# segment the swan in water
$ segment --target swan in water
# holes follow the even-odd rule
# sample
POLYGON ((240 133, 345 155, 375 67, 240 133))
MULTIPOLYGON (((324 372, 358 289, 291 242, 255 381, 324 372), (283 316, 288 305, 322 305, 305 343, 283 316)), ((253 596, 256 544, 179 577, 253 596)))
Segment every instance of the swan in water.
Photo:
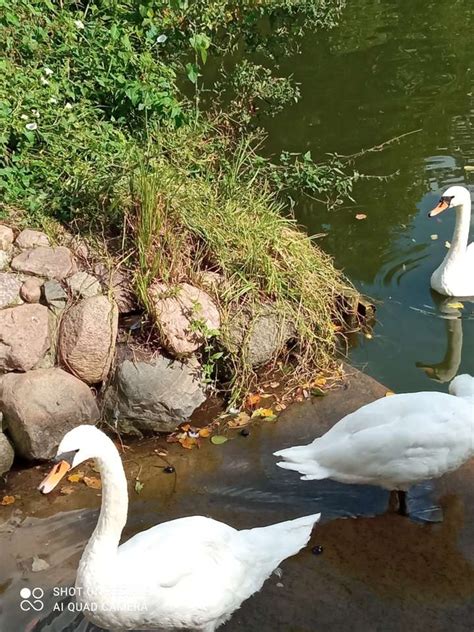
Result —
POLYGON ((468 245, 470 228, 471 210, 471 201, 470 192, 463 186, 452 186, 445 191, 434 209, 429 213, 429 217, 434 217, 449 208, 456 208, 456 225, 450 247, 442 263, 433 273, 431 277, 431 287, 439 293, 446 296, 474 296, 474 242, 468 245))
POLYGON ((260 528, 239 531, 221 522, 202 516, 186 517, 160 524, 138 534, 119 547, 119 540, 127 518, 128 497, 126 477, 119 454, 111 440, 94 426, 81 425, 66 433, 59 446, 55 466, 38 488, 44 493, 50 492, 67 472, 88 459, 94 458, 101 472, 103 488, 100 514, 97 525, 82 555, 76 579, 76 598, 80 603, 87 618, 100 627, 110 630, 193 630, 212 632, 229 618, 242 602, 260 589, 265 581, 284 559, 295 554, 306 545, 320 513, 260 528))
POLYGON ((298 471, 302 475, 302 480, 317 480, 329 478, 345 483, 378 485, 391 491, 397 491, 400 513, 406 515, 406 492, 411 485, 441 476, 458 468, 474 454, 474 378, 465 374, 456 377, 449 386, 449 394, 437 392, 423 392, 400 394, 382 398, 364 406, 343 418, 321 437, 307 445, 287 448, 273 453, 284 460, 277 463, 281 468, 298 471))

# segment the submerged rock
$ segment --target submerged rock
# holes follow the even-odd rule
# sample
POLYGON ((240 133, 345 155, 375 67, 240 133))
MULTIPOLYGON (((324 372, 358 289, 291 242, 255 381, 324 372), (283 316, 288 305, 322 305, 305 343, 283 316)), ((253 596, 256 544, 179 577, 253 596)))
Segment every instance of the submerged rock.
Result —
POLYGON ((124 360, 117 365, 113 381, 106 393, 105 402, 108 417, 117 422, 121 431, 130 431, 130 426, 140 431, 157 432, 170 432, 189 417, 206 399, 204 386, 201 380, 201 369, 199 364, 194 358, 185 363, 159 356, 155 358, 143 361, 124 360))
POLYGON ((281 353, 291 337, 295 334, 294 326, 270 306, 262 306, 256 315, 252 315, 248 312, 243 311, 233 315, 226 325, 225 345, 234 353, 239 350, 244 355, 248 363, 255 367, 262 365, 277 357, 281 353))
POLYGON ((220 328, 220 317, 217 308, 208 294, 203 290, 185 283, 174 286, 168 286, 162 283, 154 282, 149 289, 149 296, 154 318, 159 328, 162 338, 162 344, 172 355, 186 355, 194 352, 204 343, 206 331, 214 331, 220 328))
POLYGON ((59 246, 54 248, 40 246, 26 250, 14 258, 11 264, 11 268, 18 271, 44 277, 51 279, 62 280, 69 276, 75 272, 75 262, 71 251, 67 248, 59 246))
POLYGON ((0 370, 9 371, 27 371, 33 368, 44 356, 50 346, 50 341, 48 311, 45 306, 37 304, 26 304, 0 311, 0 370))
POLYGON ((61 362, 68 370, 81 379, 90 384, 101 382, 106 378, 114 354, 118 327, 118 311, 116 305, 105 296, 95 296, 81 301, 71 307, 64 313, 61 323, 58 349, 61 362))
POLYGON ((14 457, 14 451, 10 443, 4 433, 0 431, 0 475, 4 474, 5 472, 9 471, 13 463, 14 457))
POLYGON ((23 374, 8 374, 0 378, 0 406, 3 411, 5 420, 17 452, 22 456, 29 459, 49 459, 54 455, 56 448, 64 434, 77 425, 93 423, 99 419, 99 412, 95 399, 87 385, 68 373, 58 368, 32 370, 23 374))
POLYGON ((33 248, 40 246, 49 247, 49 240, 46 234, 40 231, 29 229, 24 229, 20 233, 15 241, 15 245, 19 248, 23 250, 33 248))

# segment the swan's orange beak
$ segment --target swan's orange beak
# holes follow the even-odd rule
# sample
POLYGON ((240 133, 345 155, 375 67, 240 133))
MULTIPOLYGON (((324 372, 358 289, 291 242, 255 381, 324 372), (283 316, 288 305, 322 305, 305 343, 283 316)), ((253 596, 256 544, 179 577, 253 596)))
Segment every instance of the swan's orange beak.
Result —
POLYGON ((52 491, 57 485, 60 481, 71 468, 71 465, 65 460, 61 460, 55 465, 49 473, 40 484, 38 488, 44 495, 52 491))
POLYGON ((434 209, 431 210, 428 214, 429 218, 434 217, 449 208, 449 203, 447 202, 442 198, 434 209))

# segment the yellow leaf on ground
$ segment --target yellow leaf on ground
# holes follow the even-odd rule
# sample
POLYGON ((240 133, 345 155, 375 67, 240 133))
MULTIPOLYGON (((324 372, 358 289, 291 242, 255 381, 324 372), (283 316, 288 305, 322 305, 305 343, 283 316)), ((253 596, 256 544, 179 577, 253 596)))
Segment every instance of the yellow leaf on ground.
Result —
POLYGON ((313 381, 313 386, 318 386, 320 387, 325 385, 327 381, 328 380, 324 377, 320 377, 313 381))
POLYGON ((261 417, 259 418, 274 419, 275 415, 272 409, 260 408, 254 411, 252 415, 252 418, 261 417))
POLYGON ((102 485, 101 484, 101 480, 97 478, 84 476, 83 481, 88 487, 95 489, 101 489, 102 485))
POLYGON ((211 430, 208 428, 210 427, 204 427, 199 430, 199 436, 202 437, 209 437, 211 433, 211 430))
POLYGON ((85 475, 81 472, 77 472, 79 473, 72 474, 67 477, 67 480, 73 483, 77 483, 83 480, 84 476, 85 475))
POLYGON ((15 499, 16 500, 14 496, 7 495, 3 497, 4 498, 0 501, 0 505, 6 506, 15 503, 15 499))
POLYGON ((464 308, 464 304, 460 302, 449 302, 451 303, 447 303, 447 307, 453 309, 462 309, 464 308))
POLYGON ((395 394, 393 391, 389 390, 385 393, 385 397, 387 397, 391 396, 395 394))
POLYGON ((231 428, 239 428, 245 426, 250 422, 251 418, 246 412, 241 412, 240 414, 235 417, 230 419, 228 423, 228 427, 231 428))

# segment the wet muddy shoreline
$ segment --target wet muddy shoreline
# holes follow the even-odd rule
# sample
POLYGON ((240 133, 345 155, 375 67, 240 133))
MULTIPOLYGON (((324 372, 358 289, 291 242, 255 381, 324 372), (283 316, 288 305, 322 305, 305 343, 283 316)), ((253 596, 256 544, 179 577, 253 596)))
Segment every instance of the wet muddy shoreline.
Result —
MULTIPOLYGON (((283 578, 271 577, 259 594, 246 601, 223 630, 280 630, 302 632, 323 629, 333 631, 347 630, 471 630, 474 617, 474 547, 471 527, 474 522, 474 464, 469 464, 440 480, 426 494, 439 501, 445 514, 442 524, 423 524, 386 512, 388 497, 385 491, 365 486, 346 486, 330 481, 301 483, 296 475, 276 468, 272 451, 296 442, 304 443, 324 431, 349 411, 386 393, 386 387, 355 371, 340 388, 323 397, 291 406, 274 422, 254 425, 248 438, 237 434, 221 447, 206 443, 198 452, 172 446, 167 459, 175 466, 176 474, 163 474, 160 442, 140 441, 122 454, 129 482, 130 510, 124 538, 161 521, 199 512, 241 528, 261 525, 321 510, 322 522, 314 531, 309 547, 283 564, 283 578), (134 482, 138 473, 144 486, 140 494, 134 493, 134 482), (321 555, 312 555, 314 545, 323 546, 321 555)), ((46 467, 41 466, 15 473, 8 483, 22 497, 11 507, 3 507, 0 540, 2 563, 0 573, 2 630, 48 632, 95 630, 76 612, 52 610, 61 600, 53 595, 54 587, 72 586, 79 557, 97 519, 101 493, 80 483, 71 495, 62 495, 59 490, 46 498, 34 490, 46 467), (40 586, 45 592, 43 611, 35 613, 20 611, 20 588, 40 586), (50 567, 34 574, 31 569, 35 555, 46 561, 50 567)))

